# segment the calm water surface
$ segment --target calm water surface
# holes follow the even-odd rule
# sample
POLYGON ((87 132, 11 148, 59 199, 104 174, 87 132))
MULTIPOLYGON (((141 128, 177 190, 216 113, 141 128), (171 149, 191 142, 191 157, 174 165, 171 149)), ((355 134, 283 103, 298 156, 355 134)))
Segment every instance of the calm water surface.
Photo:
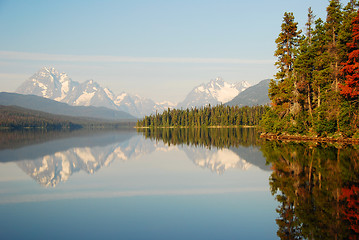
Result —
POLYGON ((358 225, 356 211, 352 217, 350 209, 356 206, 358 179, 358 152, 354 147, 268 142, 259 140, 254 129, 198 130, 166 130, 136 132, 131 130, 122 131, 54 133, 14 132, 0 133, 0 239, 214 239, 275 239, 292 237, 322 239, 336 235, 338 239, 357 235, 358 225), (331 230, 324 235, 322 228, 331 230), (335 181, 334 186, 329 180, 335 181))

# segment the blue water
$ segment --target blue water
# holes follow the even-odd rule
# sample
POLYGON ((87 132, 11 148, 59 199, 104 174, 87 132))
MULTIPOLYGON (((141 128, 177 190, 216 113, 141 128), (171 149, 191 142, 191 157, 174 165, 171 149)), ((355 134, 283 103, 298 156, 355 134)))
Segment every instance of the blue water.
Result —
POLYGON ((26 151, 37 150, 36 158, 30 159, 22 159, 9 155, 9 150, 4 150, 11 161, 1 158, 0 169, 0 239, 276 239, 276 210, 277 204, 270 192, 268 180, 271 172, 257 162, 266 161, 254 147, 242 147, 238 150, 197 148, 189 146, 167 146, 161 142, 145 139, 136 133, 123 133, 127 135, 119 137, 117 133, 108 133, 98 136, 91 136, 92 140, 89 144, 75 144, 87 140, 89 136, 61 139, 19 148, 11 151, 26 157, 26 151), (47 151, 42 155, 40 149, 46 149, 47 143, 53 146, 60 145, 59 150, 47 151), (256 164, 243 158, 249 154, 258 158, 256 164))

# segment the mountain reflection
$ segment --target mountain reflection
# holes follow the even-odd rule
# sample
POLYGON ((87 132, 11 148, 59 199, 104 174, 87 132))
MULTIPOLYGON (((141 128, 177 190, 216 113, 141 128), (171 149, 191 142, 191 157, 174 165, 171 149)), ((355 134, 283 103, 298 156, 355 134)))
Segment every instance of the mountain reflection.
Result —
POLYGON ((209 149, 201 148, 202 149, 194 148, 183 148, 188 158, 191 159, 194 164, 200 167, 205 169, 209 169, 213 172, 215 172, 219 174, 223 174, 226 170, 230 169, 235 168, 243 170, 247 170, 253 165, 248 162, 232 151, 228 149, 219 149, 214 151, 209 149))
MULTIPOLYGON (((309 142, 305 143, 266 141, 259 138, 255 128, 239 128, 205 129, 197 129, 146 129, 121 131, 59 132, 46 133, 42 132, 6 132, 0 133, 0 162, 13 162, 38 183, 45 187, 56 187, 59 183, 68 181, 73 174, 81 172, 93 174, 117 161, 132 161, 156 151, 173 151, 173 154, 183 153, 195 166, 217 174, 222 174, 232 169, 248 170, 254 166, 264 171, 271 171, 266 177, 270 174, 269 185, 272 194, 278 202, 276 222, 278 226, 277 235, 282 239, 359 239, 359 146, 309 142)), ((150 172, 144 165, 150 157, 144 159, 136 166, 141 168, 143 173, 149 171, 151 177, 158 174, 150 172)), ((124 176, 121 187, 127 188, 127 176, 124 176)), ((145 182, 150 182, 151 178, 145 178, 145 182)), ((193 181, 187 180, 191 188, 193 181)), ((171 164, 166 158, 163 162, 171 164)), ((133 188, 137 191, 138 185, 133 188)), ((180 182, 185 178, 181 177, 180 182)), ((122 169, 122 165, 117 168, 122 169)))
POLYGON ((264 142, 261 148, 267 160, 272 164, 273 172, 270 179, 270 185, 272 194, 280 204, 277 210, 279 216, 277 220, 278 230, 277 235, 282 239, 358 239, 359 235, 359 153, 358 149, 352 146, 345 146, 325 144, 305 143, 298 144, 292 143, 264 142))
POLYGON ((259 149, 259 140, 257 131, 253 128, 160 128, 156 129, 146 128, 137 130, 147 138, 152 140, 161 141, 168 146, 175 145, 181 146, 190 160, 196 165, 203 168, 208 169, 219 174, 223 174, 226 170, 235 168, 237 169, 246 170, 253 166, 256 166, 263 170, 270 171, 270 166, 266 164, 265 160, 259 149))
MULTIPOLYGON (((117 159, 122 160, 126 160, 137 154, 129 145, 134 145, 132 137, 138 135, 133 131, 91 131, 69 132, 50 132, 49 135, 40 131, 29 131, 22 135, 17 132, 9 133, 3 133, 6 137, 11 136, 11 140, 17 144, 12 145, 8 145, 8 149, 3 146, 0 152, 0 158, 2 162, 14 162, 26 173, 34 179, 41 185, 47 187, 55 187, 58 183, 67 181, 72 174, 81 171, 92 174, 117 159), (15 136, 19 136, 18 140, 15 136), (34 142, 30 141, 34 138, 34 142)), ((142 148, 146 147, 143 144, 142 148)))
POLYGON ((12 133, 3 133, 2 139, 11 139, 12 144, 8 143, 3 145, 0 151, 0 158, 2 162, 15 162, 27 174, 42 186, 47 187, 54 187, 61 182, 67 181, 73 174, 81 171, 92 174, 104 167, 108 167, 113 161, 125 161, 132 160, 155 151, 169 151, 174 149, 184 152, 195 165, 221 175, 227 170, 236 168, 237 169, 246 170, 255 165, 264 170, 269 171, 270 167, 266 163, 257 145, 257 134, 254 129, 202 129, 191 131, 180 129, 166 129, 160 132, 147 130, 140 135, 135 130, 108 132, 61 132, 55 133, 50 131, 49 135, 43 132, 26 132, 22 134, 17 132, 12 133))

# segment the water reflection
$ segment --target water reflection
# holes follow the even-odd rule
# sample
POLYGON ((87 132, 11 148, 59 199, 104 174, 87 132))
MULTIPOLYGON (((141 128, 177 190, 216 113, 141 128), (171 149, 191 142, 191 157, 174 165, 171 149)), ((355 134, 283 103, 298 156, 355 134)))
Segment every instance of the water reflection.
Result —
MULTIPOLYGON (((309 142, 305 143, 266 141, 259 140, 257 132, 253 129, 231 128, 233 129, 146 129, 142 131, 143 135, 148 138, 161 140, 169 145, 174 144, 198 146, 203 147, 201 151, 215 147, 220 149, 217 154, 224 154, 216 159, 227 159, 218 162, 207 157, 202 153, 203 157, 196 157, 194 161, 197 165, 208 168, 219 173, 229 168, 240 168, 244 170, 252 165, 256 165, 263 169, 267 169, 271 164, 272 172, 269 183, 272 194, 280 204, 277 209, 278 217, 276 221, 278 228, 277 235, 282 239, 359 239, 359 153, 358 146, 309 142), (229 152, 238 155, 238 159, 228 157, 229 152), (260 162, 263 153, 267 163, 260 162), (225 151, 229 151, 227 157, 225 151)), ((192 148, 188 156, 196 156, 196 148, 192 148)))
POLYGON ((280 204, 277 209, 279 216, 276 220, 278 227, 277 235, 282 239, 358 239, 359 235, 359 152, 357 148, 358 147, 326 144, 306 143, 292 143, 264 142, 261 148, 268 162, 272 164, 273 172, 270 178, 270 185, 272 193, 280 204))
MULTIPOLYGON (((325 144, 265 141, 258 138, 258 134, 255 129, 249 128, 200 129, 142 129, 138 134, 135 130, 100 132, 51 132, 0 133, 0 160, 4 163, 12 162, 36 182, 32 188, 25 184, 21 186, 14 182, 9 183, 0 179, 0 204, 18 203, 77 198, 86 199, 95 198, 144 197, 144 203, 152 196, 176 196, 213 195, 238 194, 233 202, 233 207, 229 207, 226 216, 231 215, 233 219, 225 224, 236 222, 244 209, 251 208, 241 221, 243 225, 251 217, 254 223, 265 216, 271 220, 264 221, 263 228, 277 224, 277 228, 268 227, 282 239, 357 239, 359 234, 358 200, 359 196, 359 155, 358 146, 325 144), (278 203, 274 203, 268 187, 278 203), (255 209, 263 207, 264 213, 255 209), (278 216, 274 215, 276 205, 278 216), (95 175, 86 178, 90 173, 95 175), (273 215, 266 214, 273 211, 273 215)), ((197 215, 206 214, 214 209, 223 209, 212 204, 210 210, 197 215)), ((121 206, 113 204, 115 210, 121 206)), ((212 217, 217 219, 219 212, 212 217)), ((263 234, 262 239, 269 235, 263 234)), ((167 209, 176 208, 172 206, 167 209)))
POLYGON ((58 131, 48 132, 36 131, 14 132, 13 133, 5 132, 1 133, 1 139, 9 139, 6 144, 2 145, 2 149, 0 152, 0 158, 2 162, 14 162, 26 173, 34 179, 41 185, 47 187, 55 187, 58 183, 67 181, 72 174, 81 171, 92 174, 117 159, 126 160, 135 154, 129 144, 134 144, 129 140, 137 134, 132 131, 122 131, 111 132, 105 131, 84 131, 66 132, 58 131))
POLYGON ((199 147, 209 147, 224 148, 244 146, 256 146, 260 140, 258 137, 259 133, 253 128, 172 128, 164 128, 156 129, 146 128, 137 130, 141 133, 147 138, 160 140, 169 145, 173 144, 176 145, 187 145, 199 147))
MULTIPOLYGON (((13 135, 6 135, 14 144, 4 141, 0 154, 0 239, 65 239, 70 237, 74 239, 118 239, 268 239, 272 239, 275 234, 275 202, 269 191, 268 180, 271 171, 264 171, 255 165, 267 170, 264 157, 255 141, 237 140, 238 135, 226 134, 235 141, 231 145, 226 137, 216 141, 224 145, 208 144, 200 146, 200 140, 194 140, 197 144, 175 144, 173 139, 170 144, 158 138, 145 138, 134 130, 127 131, 85 132, 49 133, 54 136, 38 133, 15 134, 18 138, 13 135)), ((177 138, 177 134, 169 133, 173 137, 177 138)), ((209 133, 199 133, 201 137, 209 133)))
POLYGON ((183 152, 195 165, 221 175, 229 169, 249 170, 253 165, 269 172, 270 168, 266 163, 257 145, 257 134, 254 129, 212 129, 208 130, 200 129, 165 129, 161 131, 152 131, 148 129, 142 132, 145 138, 138 136, 134 130, 108 132, 104 131, 52 132, 48 134, 43 132, 26 132, 2 133, 1 139, 9 139, 0 152, 0 158, 2 162, 16 162, 17 166, 42 186, 47 187, 55 187, 61 182, 66 182, 74 173, 83 172, 92 174, 116 161, 124 161, 133 160, 143 155, 147 155, 155 151, 170 151, 176 149, 183 152))
POLYGON ((258 137, 258 132, 253 128, 176 128, 172 129, 168 128, 154 129, 146 128, 148 129, 138 129, 138 132, 142 133, 146 138, 162 142, 169 146, 174 145, 179 145, 185 151, 188 158, 192 160, 195 165, 208 169, 219 174, 223 174, 226 170, 235 168, 238 169, 247 170, 254 165, 265 171, 270 171, 270 166, 266 162, 259 148, 260 139, 258 137))

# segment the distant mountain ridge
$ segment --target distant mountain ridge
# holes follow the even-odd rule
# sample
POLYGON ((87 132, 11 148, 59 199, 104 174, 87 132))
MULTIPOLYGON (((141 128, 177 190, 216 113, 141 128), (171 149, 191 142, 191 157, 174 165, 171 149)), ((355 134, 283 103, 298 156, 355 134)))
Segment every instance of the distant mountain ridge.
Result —
POLYGON ((157 103, 153 100, 124 92, 117 94, 113 93, 110 89, 101 87, 99 84, 92 80, 88 80, 82 83, 74 81, 65 73, 59 73, 56 69, 44 67, 20 85, 16 91, 18 93, 35 95, 61 102, 66 103, 72 106, 88 106, 103 107, 114 110, 123 111, 139 118, 157 113, 161 113, 169 108, 174 108, 183 109, 210 105, 214 106, 219 104, 245 106, 263 105, 269 104, 268 91, 269 80, 264 80, 253 86, 245 81, 234 83, 230 83, 225 81, 219 77, 206 83, 196 86, 185 98, 182 102, 175 104, 168 102, 157 103))
POLYGON ((124 120, 130 120, 134 121, 136 118, 126 112, 109 109, 104 107, 84 106, 73 106, 53 100, 33 95, 26 95, 15 93, 0 92, 0 105, 11 106, 11 105, 34 110, 41 111, 53 114, 78 117, 83 117, 101 119, 111 120, 115 121, 124 120))
POLYGON ((249 87, 240 93, 230 101, 225 104, 225 105, 234 106, 236 105, 240 107, 247 106, 265 105, 269 105, 270 104, 270 100, 268 94, 270 79, 266 79, 261 81, 257 84, 250 87, 249 87))
POLYGON ((231 100, 235 97, 241 92, 250 87, 249 83, 245 81, 234 83, 230 83, 226 82, 221 78, 218 77, 214 80, 212 80, 208 83, 204 83, 194 88, 186 97, 183 102, 180 102, 177 106, 177 108, 185 108, 200 107, 205 106, 211 104, 212 106, 217 105, 223 103, 223 104, 231 100))
POLYGON ((73 106, 88 106, 105 107, 110 109, 124 111, 136 117, 142 117, 156 112, 156 110, 160 111, 169 107, 174 107, 174 104, 168 103, 156 103, 152 100, 133 95, 126 93, 122 93, 118 95, 114 94, 110 89, 101 87, 99 84, 92 80, 89 80, 82 83, 74 81, 65 73, 59 73, 56 69, 52 68, 43 67, 36 73, 18 87, 16 91, 18 93, 35 95, 66 103, 73 106))

